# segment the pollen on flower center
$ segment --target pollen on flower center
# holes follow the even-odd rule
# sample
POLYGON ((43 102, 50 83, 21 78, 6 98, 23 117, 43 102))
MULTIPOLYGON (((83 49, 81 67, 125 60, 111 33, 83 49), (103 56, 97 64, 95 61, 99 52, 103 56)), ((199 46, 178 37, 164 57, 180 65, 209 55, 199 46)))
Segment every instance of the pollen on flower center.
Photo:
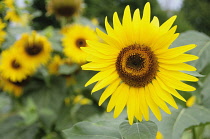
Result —
POLYGON ((87 46, 86 45, 86 41, 83 39, 81 38, 76 40, 76 45, 78 48, 83 47, 87 46))
POLYGON ((119 75, 123 82, 129 85, 129 86, 136 87, 141 88, 139 87, 144 87, 154 79, 157 73, 158 69, 158 64, 156 56, 154 54, 149 47, 142 45, 135 44, 124 48, 121 50, 117 58, 116 65, 116 69, 119 75))
POLYGON ((31 45, 27 45, 25 48, 25 50, 27 53, 28 54, 32 56, 39 54, 43 49, 43 45, 38 43, 35 43, 31 45))
POLYGON ((138 70, 142 69, 144 66, 144 60, 146 59, 142 58, 139 54, 135 54, 135 53, 131 55, 127 58, 126 64, 126 68, 127 67, 138 70))
POLYGON ((12 68, 17 69, 18 69, 22 66, 14 59, 11 63, 12 68))

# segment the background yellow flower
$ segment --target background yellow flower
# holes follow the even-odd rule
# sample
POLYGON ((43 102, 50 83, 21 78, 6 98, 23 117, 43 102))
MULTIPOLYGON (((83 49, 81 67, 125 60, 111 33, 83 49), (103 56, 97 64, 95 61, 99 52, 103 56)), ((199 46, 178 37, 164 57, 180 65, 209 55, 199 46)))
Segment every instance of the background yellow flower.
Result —
POLYGON ((87 43, 86 44, 86 40, 93 40, 97 41, 98 39, 98 38, 93 29, 92 29, 88 26, 81 25, 77 24, 73 24, 75 25, 70 26, 64 35, 64 36, 62 40, 62 44, 64 48, 63 49, 64 54, 70 58, 71 58, 72 62, 78 63, 82 63, 86 62, 86 58, 87 54, 85 52, 81 51, 80 47, 89 47, 87 43))

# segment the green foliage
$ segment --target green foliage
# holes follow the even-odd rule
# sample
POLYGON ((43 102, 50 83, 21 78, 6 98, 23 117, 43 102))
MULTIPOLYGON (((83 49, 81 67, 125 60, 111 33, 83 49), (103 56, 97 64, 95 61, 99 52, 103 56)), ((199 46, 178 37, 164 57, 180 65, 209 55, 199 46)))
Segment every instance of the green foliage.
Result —
POLYGON ((149 122, 144 121, 143 122, 132 124, 134 125, 129 125, 128 122, 124 122, 120 124, 120 131, 122 135, 125 139, 154 139, 156 136, 157 130, 157 126, 154 122, 148 121, 149 122))
MULTIPOLYGON (((202 124, 206 124, 210 122, 210 116, 209 118, 210 110, 202 106, 192 106, 194 107, 186 108, 179 108, 178 110, 172 109, 172 114, 170 115, 163 114, 163 120, 161 121, 156 121, 157 127, 158 125, 158 130, 163 134, 165 138, 176 139, 181 138, 181 136, 184 130, 188 128, 192 128, 194 126, 198 126, 202 124)), ((154 120, 155 122, 155 119, 154 120)))
POLYGON ((58 71, 60 74, 67 75, 74 73, 75 71, 79 69, 79 66, 76 64, 69 66, 71 65, 64 64, 60 66, 58 71))
POLYGON ((181 11, 185 16, 186 20, 190 22, 193 27, 199 31, 203 32, 209 35, 210 35, 210 22, 209 13, 210 1, 208 0, 185 0, 182 7, 181 11))
POLYGON ((121 139, 122 137, 126 139, 151 139, 155 138, 157 130, 157 127, 155 123, 153 122, 146 122, 136 123, 132 125, 129 125, 128 121, 122 122, 122 120, 105 120, 103 121, 94 122, 90 122, 84 121, 85 122, 80 122, 76 124, 71 128, 66 130, 64 130, 64 132, 67 138, 72 139, 87 139, 85 138, 92 139, 99 139, 97 138, 104 139, 121 139), (120 127, 119 125, 120 123, 120 127))

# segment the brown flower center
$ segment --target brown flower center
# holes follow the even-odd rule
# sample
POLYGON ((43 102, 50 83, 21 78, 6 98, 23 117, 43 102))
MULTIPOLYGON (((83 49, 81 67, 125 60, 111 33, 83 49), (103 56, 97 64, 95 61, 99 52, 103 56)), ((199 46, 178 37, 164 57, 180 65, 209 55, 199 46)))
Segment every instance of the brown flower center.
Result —
POLYGON ((144 87, 154 79, 157 73, 158 69, 158 64, 156 56, 154 54, 149 47, 136 44, 123 48, 122 50, 121 50, 117 58, 116 65, 116 69, 119 75, 123 82, 130 86, 141 88, 139 87, 144 87))
POLYGON ((86 45, 86 40, 82 38, 80 38, 76 40, 76 45, 78 48, 83 47, 87 46, 86 45))
POLYGON ((19 69, 21 67, 20 63, 16 62, 18 61, 14 59, 11 63, 12 68, 17 69, 19 69))
POLYGON ((38 43, 34 42, 33 44, 27 44, 25 47, 25 49, 26 53, 30 55, 30 56, 34 56, 39 54, 43 49, 43 44, 42 43, 38 43))
POLYGON ((65 5, 63 5, 59 7, 55 7, 55 13, 60 16, 69 17, 73 16, 76 12, 77 11, 77 7, 73 5, 74 6, 65 5))

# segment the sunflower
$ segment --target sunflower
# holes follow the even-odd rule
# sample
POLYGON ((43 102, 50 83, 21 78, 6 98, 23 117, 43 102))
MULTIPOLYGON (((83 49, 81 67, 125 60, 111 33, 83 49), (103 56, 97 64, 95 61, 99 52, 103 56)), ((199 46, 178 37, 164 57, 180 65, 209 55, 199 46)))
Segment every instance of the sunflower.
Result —
POLYGON ((114 108, 114 118, 118 117, 124 108, 127 107, 127 112, 129 123, 133 124, 134 117, 140 121, 144 118, 147 122, 149 119, 149 108, 159 121, 161 117, 160 109, 169 114, 171 113, 166 102, 178 110, 178 107, 172 95, 183 101, 186 101, 176 90, 187 91, 194 91, 195 88, 182 82, 183 81, 198 81, 198 79, 193 76, 186 74, 180 71, 193 71, 197 69, 183 62, 191 61, 196 59, 199 57, 183 53, 197 46, 193 44, 173 48, 169 48, 170 44, 177 38, 179 34, 175 33, 177 26, 171 27, 177 16, 173 16, 160 26, 158 18, 154 17, 150 23, 150 3, 146 3, 143 12, 143 16, 140 18, 140 10, 136 8, 132 19, 129 6, 126 7, 124 13, 123 18, 121 23, 116 12, 113 14, 113 29, 109 24, 106 17, 105 20, 105 24, 107 35, 98 29, 96 31, 99 37, 103 39, 105 43, 101 43, 96 41, 87 41, 88 47, 80 48, 89 54, 87 60, 91 62, 82 66, 83 70, 89 70, 100 71, 88 81, 85 86, 87 86, 97 81, 97 83, 92 90, 92 93, 97 91, 105 87, 107 87, 100 97, 99 104, 100 105, 109 97, 111 96, 107 108, 108 113, 114 108))
POLYGON ((23 34, 20 39, 15 42, 14 46, 16 49, 20 49, 20 54, 18 55, 22 55, 23 59, 24 59, 25 63, 29 63, 35 67, 39 66, 41 64, 45 64, 47 63, 49 59, 51 54, 51 50, 52 50, 50 42, 48 41, 46 37, 40 35, 34 31, 30 34, 26 34, 28 33, 23 34))
POLYGON ((23 93, 23 88, 26 82, 25 81, 27 80, 24 80, 20 82, 16 81, 18 82, 13 82, 10 80, 0 77, 0 83, 1 81, 0 86, 1 87, 3 91, 10 93, 17 97, 20 97, 23 93))
POLYGON ((93 29, 92 30, 89 26, 85 26, 76 24, 71 26, 70 26, 66 32, 65 34, 64 32, 64 37, 62 41, 62 43, 64 47, 64 54, 70 58, 71 58, 72 62, 78 63, 82 63, 86 62, 86 58, 87 54, 85 52, 81 51, 80 47, 88 47, 88 45, 86 42, 86 40, 92 40, 97 41, 98 39, 97 35, 96 34, 93 29))
POLYGON ((71 17, 77 15, 81 12, 82 8, 83 0, 50 0, 48 3, 47 8, 47 12, 49 15, 54 14, 59 18, 60 17, 70 18, 71 17))
POLYGON ((0 47, 1 45, 4 41, 6 36, 6 32, 3 30, 6 26, 6 24, 2 22, 1 18, 0 21, 0 47))
POLYGON ((7 79, 13 82, 20 82, 25 79, 29 76, 33 74, 35 70, 31 65, 31 63, 25 62, 22 56, 23 55, 20 55, 18 50, 11 47, 12 48, 3 51, 1 56, 0 63, 0 73, 2 77, 7 79))
POLYGON ((5 5, 7 9, 6 14, 6 16, 4 18, 5 20, 9 20, 16 23, 21 23, 21 17, 17 11, 17 8, 16 8, 14 0, 4 0, 3 2, 5 5))

